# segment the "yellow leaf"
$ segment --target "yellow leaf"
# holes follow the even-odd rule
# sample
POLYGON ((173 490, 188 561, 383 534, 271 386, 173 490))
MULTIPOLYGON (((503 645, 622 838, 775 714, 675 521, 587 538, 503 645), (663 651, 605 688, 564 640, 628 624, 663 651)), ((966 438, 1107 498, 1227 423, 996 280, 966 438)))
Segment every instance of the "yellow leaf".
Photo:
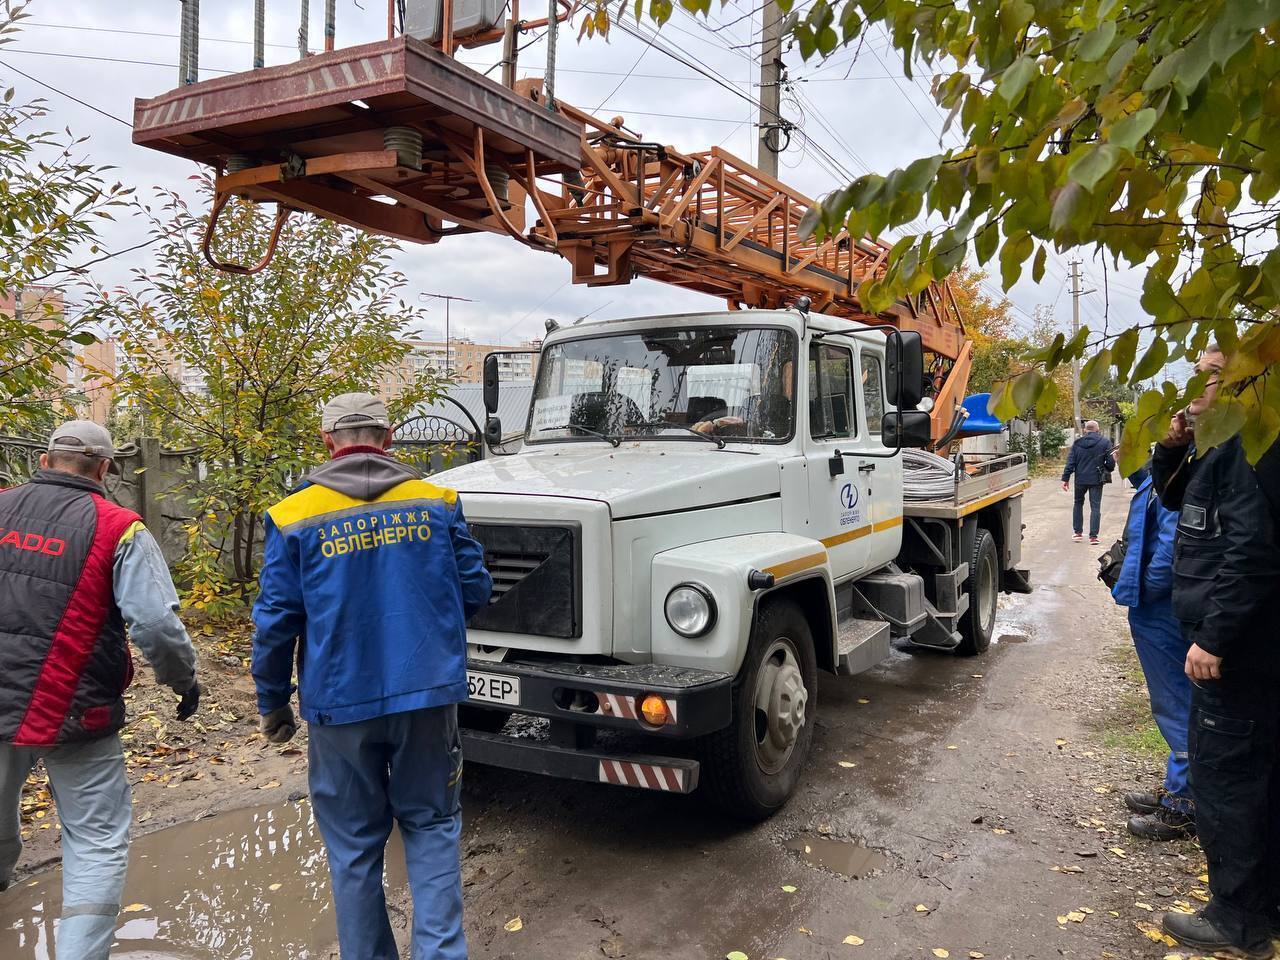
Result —
POLYGON ((857 946, 865 943, 864 938, 862 938, 852 934, 844 938, 843 943, 849 945, 857 946))
POLYGON ((281 785, 277 780, 272 780, 260 786, 258 789, 264 790, 268 790, 277 788, 281 785))
POLYGON ((922 903, 915 906, 915 911, 918 913, 926 913, 930 912, 930 908, 922 903))
POLYGON ((866 698, 858 698, 857 703, 860 704, 865 705, 870 703, 870 700, 866 698))
POLYGON ((726 955, 726 960, 749 960, 746 954, 745 954, 740 951, 732 951, 726 955))
POLYGON ((1060 915, 1056 917, 1057 924, 1064 925, 1068 923, 1068 917, 1064 915, 1060 915))
POLYGON ((278 883, 273 883, 269 885, 268 889, 273 892, 279 890, 282 886, 282 884, 277 882, 278 883))
POLYGON ((977 951, 971 951, 967 954, 970 960, 985 960, 985 954, 981 952, 977 951))
POLYGON ((509 921, 504 925, 504 929, 508 932, 520 932, 523 928, 523 919, 517 916, 509 921))
POLYGON ((838 762, 839 766, 846 769, 853 768, 857 765, 855 762, 844 760, 838 762))
POLYGON ((1078 911, 1071 911, 1066 914, 1067 919, 1073 922, 1079 923, 1083 922, 1087 915, 1082 912, 1078 911))
POLYGON ((1209 881, 1209 877, 1207 873, 1198 876, 1197 878, 1198 882, 1207 884, 1209 881))
POLYGON ((1006 829, 1002 828, 993 828, 992 832, 996 835, 1007 835, 1010 831, 1006 829))
POLYGON ((128 913, 141 912, 150 909, 147 904, 139 903, 135 903, 122 907, 120 913, 128 913))
POLYGON ((932 951, 933 955, 938 958, 948 958, 950 955, 946 949, 942 948, 934 948, 932 951))
POLYGON ((1113 848, 1109 848, 1109 852, 1120 858, 1126 858, 1126 853, 1122 848, 1114 847, 1113 848))
POLYGON ((1177 946, 1176 940, 1163 933, 1163 931, 1152 923, 1144 922, 1139 922, 1135 924, 1141 933, 1151 941, 1155 943, 1161 943, 1169 947, 1177 946))
POLYGON ((1134 904, 1137 908, 1150 912, 1154 909, 1150 904, 1143 902, 1139 901, 1134 904))
POLYGON ((1065 739, 1059 738, 1055 740, 1055 745, 1059 746, 1059 747, 1067 745, 1068 741, 1065 739))
POLYGON ((947 745, 946 749, 949 750, 956 750, 959 748, 955 745, 953 744, 951 745, 947 745))
POLYGON ((780 888, 784 893, 788 893, 788 894, 796 892, 797 888, 793 885, 784 885, 780 888))

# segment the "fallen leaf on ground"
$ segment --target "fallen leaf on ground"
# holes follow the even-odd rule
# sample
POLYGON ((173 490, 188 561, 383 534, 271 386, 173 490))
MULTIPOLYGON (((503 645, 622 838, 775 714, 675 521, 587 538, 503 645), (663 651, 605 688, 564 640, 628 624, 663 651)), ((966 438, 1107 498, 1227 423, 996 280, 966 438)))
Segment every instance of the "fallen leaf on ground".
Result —
POLYGON ((134 903, 123 907, 120 912, 125 913, 141 912, 149 909, 148 905, 141 903, 134 903))
POLYGON ((1055 746, 1061 747, 1067 745, 1068 741, 1062 738, 1055 739, 1055 746))
POLYGON ((1140 901, 1136 901, 1134 906, 1140 909, 1150 912, 1154 909, 1150 904, 1140 901))
POLYGON ((857 946, 865 943, 864 939, 852 934, 845 937, 843 941, 844 944, 857 946))
POLYGON ((842 760, 838 762, 839 766, 846 769, 855 767, 857 763, 850 761, 842 760))
POLYGON ((1080 911, 1069 911, 1066 915, 1067 919, 1072 922, 1081 923, 1085 920, 1086 914, 1080 911))
POLYGON ((968 954, 969 960, 985 960, 985 954, 981 952, 977 951, 970 951, 968 954))
POLYGON ((870 700, 866 698, 858 698, 857 703, 865 705, 870 703, 870 700))
POLYGON ((1190 896, 1202 902, 1207 903, 1210 901, 1210 897, 1205 891, 1197 889, 1190 890, 1190 896))
POLYGON ((517 916, 504 925, 504 929, 508 932, 518 932, 522 930, 523 926, 522 918, 517 916))
POLYGON ((984 675, 980 673, 976 673, 978 674, 971 674, 971 678, 977 679, 981 679, 984 675))
POLYGON ((1113 848, 1109 848, 1109 852, 1120 858, 1126 858, 1127 854, 1122 848, 1114 847, 1113 848))
POLYGON ((998 835, 1004 835, 1009 833, 1010 831, 1006 829, 1002 828, 993 828, 992 833, 998 835))
POLYGON ((950 956, 949 951, 943 948, 935 948, 931 951, 935 957, 942 958, 947 958, 950 956))
POLYGON ((280 783, 274 779, 264 784, 260 785, 257 789, 264 790, 274 789, 280 787, 280 783))
POLYGON ((1084 872, 1082 867, 1075 865, 1056 865, 1050 868, 1052 872, 1057 872, 1065 874, 1080 874, 1084 872))
POLYGON ((1173 947, 1177 946, 1177 942, 1171 937, 1165 934, 1162 930, 1151 923, 1145 922, 1137 922, 1136 925, 1140 932, 1151 941, 1157 943, 1161 943, 1167 946, 1173 947))
POLYGON ((749 960, 748 956, 740 951, 732 951, 726 955, 726 960, 749 960))
POLYGON ((915 911, 918 913, 930 913, 930 908, 926 905, 922 903, 915 906, 915 911))
POLYGON ((1066 925, 1069 921, 1067 916, 1063 915, 1056 916, 1056 922, 1061 925, 1066 925))
POLYGON ((784 885, 780 888, 784 893, 788 893, 788 894, 796 892, 797 888, 793 885, 784 885))
POLYGON ((279 890, 282 886, 282 884, 277 882, 269 885, 268 890, 273 892, 279 890))

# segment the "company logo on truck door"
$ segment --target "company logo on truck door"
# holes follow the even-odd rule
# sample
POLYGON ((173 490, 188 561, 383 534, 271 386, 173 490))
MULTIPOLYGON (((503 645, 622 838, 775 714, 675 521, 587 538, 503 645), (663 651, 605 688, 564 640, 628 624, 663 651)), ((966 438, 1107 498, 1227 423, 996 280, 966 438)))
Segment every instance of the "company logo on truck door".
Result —
POLYGON ((839 499, 842 510, 840 518, 840 526, 845 527, 863 522, 859 505, 859 488, 852 483, 844 483, 839 492, 839 499))

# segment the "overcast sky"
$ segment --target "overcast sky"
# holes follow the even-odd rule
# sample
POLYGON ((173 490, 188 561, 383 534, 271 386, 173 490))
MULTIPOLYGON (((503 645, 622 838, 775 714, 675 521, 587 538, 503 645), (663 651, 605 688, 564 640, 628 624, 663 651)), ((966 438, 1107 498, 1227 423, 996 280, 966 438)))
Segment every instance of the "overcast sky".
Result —
MULTIPOLYGON (((145 195, 156 185, 190 194, 194 165, 131 144, 129 127, 17 74, 17 69, 119 119, 131 120, 134 97, 152 97, 176 86, 180 4, 172 0, 29 0, 30 16, 16 42, 0 48, 0 84, 16 86, 22 98, 46 97, 56 124, 90 137, 90 159, 119 167, 119 177, 145 195)), ((874 30, 859 55, 840 50, 827 62, 804 65, 797 52, 785 54, 792 83, 785 91, 783 114, 803 130, 782 158, 782 179, 816 197, 839 185, 841 177, 889 170, 936 151, 943 117, 927 92, 927 79, 906 80, 883 34, 874 30)), ((512 342, 540 335, 545 318, 612 317, 721 308, 716 299, 642 280, 626 286, 589 289, 569 283, 569 265, 554 255, 531 251, 501 236, 478 235, 455 238, 429 247, 407 247, 398 259, 414 297, 425 291, 473 298, 474 302, 454 304, 451 332, 480 340, 512 342)), ((607 117, 623 115, 632 130, 691 152, 719 145, 753 162, 756 150, 755 109, 747 100, 641 40, 615 28, 609 40, 577 40, 576 24, 559 35, 556 97, 607 117)), ((760 16, 745 0, 717 8, 709 23, 678 11, 661 32, 662 42, 721 77, 751 100, 758 98, 758 64, 751 40, 758 32, 760 16)), ((204 0, 201 12, 201 75, 203 79, 252 67, 252 0, 204 0)), ((1070 323, 1071 305, 1065 258, 1053 258, 1040 285, 1025 277, 1011 295, 1024 326, 1037 305, 1050 305, 1062 323, 1070 323)), ((385 4, 378 0, 338 0, 337 43, 342 47, 385 37, 385 4)), ((267 65, 296 60, 300 0, 267 0, 267 65)), ((1136 318, 1139 278, 1111 273, 1111 326, 1136 318)), ((121 249, 146 238, 144 222, 126 219, 103 232, 106 249, 121 249)), ((146 262, 146 250, 102 264, 99 280, 116 284, 146 262)), ((546 66, 545 44, 539 39, 521 52, 520 76, 541 76, 546 66)), ((1082 321, 1100 330, 1105 305, 1100 291, 1082 299, 1082 321)), ((500 45, 462 52, 461 59, 484 70, 500 57, 500 45)), ((313 50, 323 43, 323 0, 312 0, 309 44, 313 50)), ((1086 286, 1102 288, 1102 262, 1085 263, 1086 286)), ((441 333, 444 310, 431 307, 429 333, 441 333)), ((522 11, 527 18, 545 13, 537 1, 522 11)))

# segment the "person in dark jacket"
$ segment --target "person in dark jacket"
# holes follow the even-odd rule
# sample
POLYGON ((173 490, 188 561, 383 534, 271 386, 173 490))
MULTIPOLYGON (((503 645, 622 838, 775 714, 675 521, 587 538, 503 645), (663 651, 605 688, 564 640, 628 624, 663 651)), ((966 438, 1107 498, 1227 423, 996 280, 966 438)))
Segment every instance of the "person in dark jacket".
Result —
POLYGON ((1103 484, 1116 467, 1111 442, 1101 435, 1099 423, 1091 420, 1084 424, 1084 435, 1077 439, 1070 449, 1062 477, 1063 490, 1067 490, 1073 473, 1075 477, 1073 516, 1073 541, 1080 542, 1083 538, 1083 505, 1087 495, 1090 505, 1090 517, 1089 532, 1091 544, 1098 545, 1103 484))
POLYGON ((264 734, 273 742, 287 742, 297 725, 289 703, 296 650, 300 712, 309 725, 309 780, 313 810, 328 853, 341 953, 344 960, 393 960, 398 956, 382 888, 384 848, 395 821, 402 837, 414 905, 413 956, 435 960, 466 960, 459 853, 462 758, 456 705, 467 699, 466 620, 488 602, 492 587, 480 545, 471 537, 456 492, 432 484, 385 453, 393 438, 385 406, 369 393, 339 395, 323 407, 322 431, 330 462, 312 471, 299 489, 268 511, 260 592, 254 608, 253 672, 264 734))
POLYGON ((1148 472, 1144 468, 1129 478, 1137 488, 1131 502, 1125 532, 1126 551, 1113 594, 1115 601, 1127 608, 1132 637, 1148 688, 1153 717, 1170 750, 1163 784, 1155 790, 1128 793, 1123 800, 1133 813, 1127 828, 1134 835, 1154 840, 1184 839, 1195 834, 1194 809, 1189 783, 1187 742, 1192 686, 1183 669, 1189 645, 1172 610, 1172 563, 1178 514, 1160 504, 1148 472))
POLYGON ((1211 404, 1226 360, 1213 345, 1199 358, 1198 369, 1212 374, 1204 395, 1175 417, 1153 456, 1153 478, 1163 505, 1179 512, 1174 559, 1173 609, 1190 644, 1184 667, 1193 684, 1189 735, 1190 779, 1196 802, 1197 829, 1208 863, 1211 902, 1196 915, 1166 914, 1163 929, 1181 943, 1205 954, 1235 950, 1235 955, 1260 959, 1274 956, 1270 937, 1280 929, 1280 700, 1280 648, 1272 605, 1280 594, 1280 444, 1274 445, 1251 467, 1238 436, 1206 451, 1196 450, 1195 421, 1211 404))
POLYGON ((179 694, 178 719, 185 720, 195 713, 200 697, 194 648, 177 614, 178 598, 159 546, 135 513, 108 500, 103 484, 116 454, 106 429, 90 421, 71 421, 54 430, 32 481, 0 492, 0 892, 8 886, 22 849, 19 806, 22 788, 38 760, 44 763, 62 827, 63 867, 62 918, 56 929, 57 960, 106 960, 112 944, 126 873, 132 805, 119 732, 125 721, 124 694, 134 675, 125 629, 153 666, 158 682, 179 694))

